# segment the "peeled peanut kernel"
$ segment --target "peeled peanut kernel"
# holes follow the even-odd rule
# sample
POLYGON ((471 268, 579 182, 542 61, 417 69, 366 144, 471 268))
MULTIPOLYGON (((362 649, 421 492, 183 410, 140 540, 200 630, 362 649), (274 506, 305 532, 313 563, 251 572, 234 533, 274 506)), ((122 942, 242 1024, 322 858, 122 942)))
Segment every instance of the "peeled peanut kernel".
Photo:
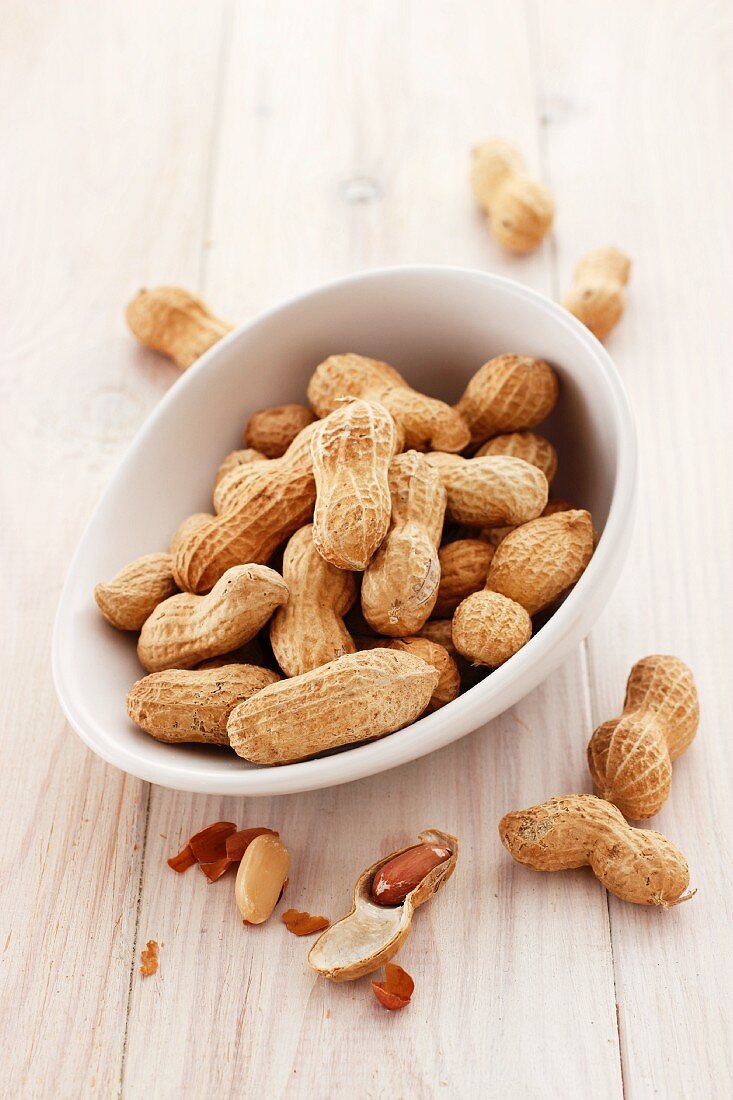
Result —
POLYGON ((371 888, 371 898, 380 906, 394 906, 401 905, 409 893, 417 887, 427 874, 450 857, 451 852, 448 848, 427 844, 421 844, 408 849, 384 864, 375 874, 371 888))
POLYGON ((235 886, 235 900, 243 920, 249 924, 260 924, 267 920, 276 906, 289 872, 289 853, 278 836, 271 834, 262 834, 250 842, 239 865, 235 886))

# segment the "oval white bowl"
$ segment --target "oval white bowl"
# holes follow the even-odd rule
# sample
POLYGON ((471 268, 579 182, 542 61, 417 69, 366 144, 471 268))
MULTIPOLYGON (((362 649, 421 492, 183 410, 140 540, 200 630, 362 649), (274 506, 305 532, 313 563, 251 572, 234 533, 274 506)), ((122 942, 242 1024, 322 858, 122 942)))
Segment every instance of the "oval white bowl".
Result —
POLYGON ((141 429, 106 490, 80 541, 60 600, 53 637, 53 673, 58 696, 69 721, 87 745, 107 761, 142 779, 180 789, 206 793, 266 795, 315 789, 360 778, 404 763, 452 742, 504 711, 543 680, 588 633, 617 581, 629 543, 634 509, 637 455, 634 424, 623 385, 604 347, 563 308, 528 288, 496 275, 452 268, 426 266, 371 271, 345 278, 294 298, 231 333, 181 376, 141 429), (393 363, 417 389, 455 402, 472 372, 494 355, 511 352, 547 358, 561 378, 561 396, 556 411, 542 429, 559 448, 560 464, 552 496, 566 496, 591 510, 601 539, 587 571, 563 604, 516 656, 452 703, 386 738, 317 759, 275 768, 254 767, 224 749, 158 743, 129 722, 124 704, 129 686, 143 674, 136 659, 134 637, 108 627, 94 603, 93 586, 139 555, 165 548, 183 516, 210 509, 215 470, 226 453, 240 446, 246 416, 262 406, 305 400, 305 387, 314 366, 329 354, 351 350, 393 363))

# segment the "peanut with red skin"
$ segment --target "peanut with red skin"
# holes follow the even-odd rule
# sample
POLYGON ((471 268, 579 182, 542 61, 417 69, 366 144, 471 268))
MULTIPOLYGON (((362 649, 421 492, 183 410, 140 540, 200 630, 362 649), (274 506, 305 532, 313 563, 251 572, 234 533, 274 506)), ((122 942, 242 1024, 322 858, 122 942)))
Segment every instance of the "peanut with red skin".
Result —
POLYGON ((448 859, 452 853, 448 848, 424 843, 406 850, 383 865, 375 874, 372 882, 371 893, 372 898, 378 905, 387 907, 401 905, 408 894, 418 886, 430 871, 448 859))

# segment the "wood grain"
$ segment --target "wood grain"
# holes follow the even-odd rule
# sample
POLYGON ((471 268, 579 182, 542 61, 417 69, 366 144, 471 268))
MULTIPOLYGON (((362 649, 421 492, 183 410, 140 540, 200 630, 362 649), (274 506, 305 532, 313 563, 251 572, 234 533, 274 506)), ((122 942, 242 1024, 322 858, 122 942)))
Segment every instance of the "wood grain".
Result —
POLYGON ((70 5, 11 3, 3 12, 3 56, 0 65, 0 138, 4 151, 0 182, 3 255, 0 294, 4 334, 0 354, 0 494, 3 514, 4 646, 0 775, 2 938, 0 973, 0 1095, 11 1097, 118 1095, 136 950, 137 917, 149 787, 104 765, 71 733, 56 704, 50 677, 50 631, 61 584, 84 521, 127 441, 177 374, 154 356, 138 352, 124 330, 121 306, 141 280, 171 275, 195 281, 199 267, 206 195, 204 163, 191 176, 190 164, 210 139, 214 100, 200 88, 213 87, 220 44, 220 20, 193 6, 184 14, 174 2, 153 6, 135 1, 118 8, 86 2, 70 5), (198 235, 186 230, 197 219, 198 235))
MULTIPOLYGON (((443 1088, 460 1094, 533 1094, 543 1076, 608 1097, 620 1093, 620 1071, 606 899, 593 881, 515 879, 502 856, 495 824, 505 808, 572 785, 578 767, 569 748, 552 755, 518 749, 531 730, 571 739, 591 724, 582 657, 576 657, 538 693, 502 721, 424 762, 338 790, 255 803, 210 799, 201 818, 200 800, 154 789, 141 906, 141 937, 160 933, 165 1013, 148 985, 134 988, 125 1081, 130 1096, 142 1096, 163 1076, 166 1095, 234 1094, 245 1078, 251 1094, 308 1096, 317 1082, 324 1095, 382 1096, 396 1079, 428 1097, 443 1088), (305 966, 306 947, 280 929, 244 931, 233 917, 230 883, 202 892, 202 882, 173 884, 186 900, 182 912, 161 887, 165 856, 208 815, 276 827, 294 851, 290 905, 337 916, 348 910, 354 881, 361 869, 431 824, 459 834, 463 847, 458 873, 434 905, 421 912, 401 958, 418 980, 418 994, 394 1038, 395 1021, 373 1004, 367 982, 343 989, 318 981, 305 966), (188 1058, 204 1006, 212 1005, 218 1021, 207 1034, 207 1058, 188 1058), (353 1048, 358 1035, 358 1059, 333 1058, 324 1081, 324 1053, 353 1048), (579 942, 584 960, 573 968, 573 988, 559 979, 579 942), (528 1012, 522 991, 541 989, 542 1012, 528 1012), (469 943, 482 945, 469 981, 465 964, 469 943), (163 1066, 150 1064, 150 1046, 171 1052, 163 1066), (156 842, 174 826, 178 831, 171 849, 156 842), (546 1061, 538 1077, 537 1049, 546 1061)), ((360 10, 324 2, 314 23, 302 8, 291 30, 303 47, 273 64, 276 36, 292 6, 276 3, 263 11, 237 9, 223 100, 219 150, 205 293, 235 314, 240 291, 253 311, 299 288, 363 265, 418 260, 473 264, 524 277, 549 291, 549 260, 542 252, 516 264, 500 253, 472 206, 466 178, 468 149, 487 129, 514 134, 537 164, 535 97, 524 14, 502 15, 503 38, 494 34, 499 7, 458 3, 449 29, 437 7, 378 5, 360 10), (462 69, 439 70, 446 32, 462 69)))
POLYGON ((731 868, 723 848, 732 780, 729 563, 733 532, 728 351, 733 333, 728 291, 733 281, 731 23, 725 3, 529 0, 526 5, 422 2, 208 3, 24 5, 6 5, 0 76, 0 214, 5 261, 0 277, 6 324, 0 359, 0 486, 6 526, 2 557, 10 610, 0 781, 4 950, 0 960, 0 1093, 20 1097, 342 1096, 577 1097, 727 1097, 733 1089, 730 936, 731 868), (48 671, 50 627, 69 554, 116 458, 177 372, 152 353, 136 349, 124 331, 122 306, 140 284, 175 281, 205 294, 220 314, 240 321, 296 290, 367 265, 438 261, 495 270, 559 297, 584 250, 614 242, 634 257, 627 315, 608 341, 636 406, 641 446, 641 505, 628 569, 589 642, 540 688, 484 730, 408 766, 349 786, 279 799, 225 800, 151 788, 100 763, 77 740, 59 714, 48 671), (675 766, 672 797, 654 822, 688 854, 699 896, 670 914, 651 913, 611 901, 586 871, 542 876, 510 862, 495 829, 503 811, 589 787, 583 749, 595 723, 618 713, 629 668, 641 654, 675 652, 696 670, 704 714, 699 738, 675 766), (209 886, 196 868, 178 877, 164 863, 191 832, 219 817, 279 829, 294 857, 287 905, 337 917, 346 911, 359 870, 431 825, 461 836, 460 866, 445 890, 420 912, 399 959, 417 980, 412 1006, 399 1015, 381 1011, 364 982, 337 987, 315 977, 304 960, 309 946, 276 923, 244 929, 234 906, 232 877, 209 886), (502 255, 470 202, 466 162, 471 143, 494 134, 514 139, 558 199, 556 231, 543 249, 521 260, 502 255), (138 952, 148 938, 161 943, 159 974, 142 981, 138 952))
POLYGON ((727 1034, 733 1024, 728 990, 733 982, 733 961, 728 934, 733 873, 718 839, 730 814, 733 754, 724 732, 730 710, 730 624, 733 613, 733 588, 725 579, 733 543, 733 503, 722 471, 730 459, 730 402, 725 362, 733 337, 733 316, 723 297, 733 275, 732 250, 733 137, 730 124, 731 16, 725 4, 617 5, 605 9, 600 29, 597 11, 568 3, 540 7, 539 36, 540 71, 548 113, 548 171, 561 204, 556 243, 560 284, 567 286, 575 259, 595 244, 616 243, 634 259, 629 313, 607 343, 622 372, 636 412, 640 445, 640 508, 629 564, 619 590, 589 639, 593 724, 618 714, 629 669, 640 656, 655 652, 679 654, 694 669, 701 697, 702 718, 699 738, 675 765, 671 798, 649 825, 667 834, 686 854, 699 896, 664 919, 609 899, 625 1090, 629 1097, 689 1095, 691 1079, 698 1094, 720 1098, 730 1092, 733 1064, 727 1034), (619 81, 619 57, 634 79, 619 81), (691 85, 679 78, 683 68, 692 78, 691 85), (573 35, 561 30, 572 19, 573 35))

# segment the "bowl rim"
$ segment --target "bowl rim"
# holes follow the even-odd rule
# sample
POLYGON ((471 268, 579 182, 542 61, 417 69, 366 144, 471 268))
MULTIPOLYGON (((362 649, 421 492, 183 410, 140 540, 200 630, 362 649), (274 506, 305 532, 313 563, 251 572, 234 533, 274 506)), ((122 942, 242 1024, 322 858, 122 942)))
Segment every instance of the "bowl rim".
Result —
POLYGON ((637 492, 638 446, 634 418, 626 389, 611 357, 597 338, 562 306, 540 292, 503 275, 455 265, 411 264, 371 268, 336 278, 290 296, 238 326, 210 348, 177 379, 140 426, 106 484, 80 536, 68 568, 56 614, 52 636, 52 674, 56 693, 67 720, 86 745, 107 762, 142 780, 180 790, 202 793, 268 796, 317 789, 353 781, 402 765, 448 745, 502 713, 546 678, 589 631, 615 585, 627 554, 637 492), (467 277, 497 285, 527 303, 548 313, 591 351, 614 399, 611 408, 617 455, 614 484, 607 520, 592 559, 582 577, 553 615, 519 652, 484 680, 441 709, 424 716, 402 730, 330 755, 286 765, 257 768, 232 768, 229 758, 222 756, 222 767, 199 775, 189 759, 181 757, 160 762, 138 755, 130 745, 114 743, 81 701, 75 699, 65 679, 62 640, 66 603, 71 599, 70 584, 87 537, 109 488, 126 477, 127 468, 142 441, 155 431, 170 404, 176 400, 180 385, 208 369, 209 364, 243 333, 299 305, 349 285, 394 278, 467 277), (496 704, 487 708, 487 698, 496 704))

